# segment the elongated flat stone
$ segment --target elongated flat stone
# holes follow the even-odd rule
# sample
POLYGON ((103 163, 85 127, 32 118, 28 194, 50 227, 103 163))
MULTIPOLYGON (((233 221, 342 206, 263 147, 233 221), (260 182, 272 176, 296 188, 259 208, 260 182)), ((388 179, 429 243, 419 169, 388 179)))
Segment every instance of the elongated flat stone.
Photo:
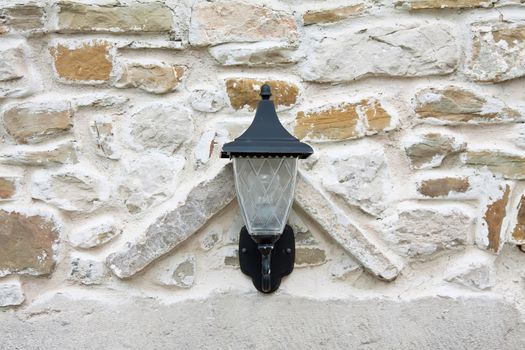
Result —
POLYGON ((232 167, 228 165, 219 172, 213 179, 200 183, 190 192, 185 202, 173 210, 159 217, 154 223, 150 225, 143 237, 123 250, 109 255, 106 262, 109 268, 120 278, 129 278, 145 268, 154 261, 172 250, 202 227, 212 217, 232 201, 235 195, 232 167))
POLYGON ((331 202, 321 191, 317 189, 306 179, 301 175, 299 175, 296 190, 295 201, 308 215, 320 225, 323 230, 327 233, 371 273, 378 278, 389 281, 393 280, 400 274, 400 269, 390 257, 386 255, 385 251, 359 228, 351 222, 351 219, 331 202))

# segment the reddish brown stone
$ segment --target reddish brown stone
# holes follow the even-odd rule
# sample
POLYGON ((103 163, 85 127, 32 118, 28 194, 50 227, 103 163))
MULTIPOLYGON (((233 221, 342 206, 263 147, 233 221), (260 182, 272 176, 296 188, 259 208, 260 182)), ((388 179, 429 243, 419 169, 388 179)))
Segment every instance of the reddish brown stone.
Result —
POLYGON ((485 214, 484 219, 487 225, 488 229, 488 237, 489 243, 487 248, 494 252, 498 252, 500 248, 501 242, 501 231, 503 220, 506 214, 506 206, 509 198, 510 188, 507 184, 505 191, 501 199, 498 200, 487 206, 487 210, 485 214))
POLYGON ((0 277, 9 274, 47 275, 53 272, 55 264, 54 253, 55 255, 54 246, 57 242, 59 237, 57 228, 54 222, 48 218, 38 215, 30 216, 16 212, 8 212, 0 209, 0 277))
POLYGON ((423 181, 418 187, 418 191, 425 196, 434 198, 446 196, 453 192, 463 193, 467 191, 470 187, 468 178, 454 178, 446 177, 448 178, 435 179, 431 179, 423 181))
POLYGON ((15 181, 11 178, 5 177, 0 177, 0 199, 8 199, 12 197, 15 194, 16 190, 16 185, 15 181))
POLYGON ((520 201, 518 208, 517 221, 515 226, 512 232, 512 238, 516 241, 520 243, 525 243, 525 195, 522 195, 520 201))

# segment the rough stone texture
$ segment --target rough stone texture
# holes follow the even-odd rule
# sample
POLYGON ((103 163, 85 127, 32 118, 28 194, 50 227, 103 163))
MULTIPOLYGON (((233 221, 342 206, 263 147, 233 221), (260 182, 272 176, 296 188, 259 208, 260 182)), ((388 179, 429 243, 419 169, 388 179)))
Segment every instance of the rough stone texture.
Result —
POLYGON ((353 5, 324 9, 314 10, 310 10, 306 11, 303 15, 303 22, 305 26, 315 24, 329 24, 341 21, 350 18, 356 17, 363 14, 366 9, 365 3, 359 3, 353 5))
POLYGON ((103 216, 71 231, 68 238, 71 245, 77 248, 86 249, 102 246, 112 240, 121 233, 121 229, 117 225, 115 219, 111 216, 103 216))
POLYGON ((261 86, 264 84, 268 84, 271 88, 272 95, 270 99, 274 101, 276 107, 291 107, 296 104, 299 93, 299 89, 297 85, 293 83, 284 81, 277 81, 273 80, 267 81, 245 78, 230 78, 225 81, 227 94, 229 98, 231 106, 237 110, 247 107, 249 111, 254 111, 261 98, 259 97, 261 86))
POLYGON ((171 65, 163 63, 149 63, 145 64, 137 62, 122 64, 121 68, 122 71, 120 76, 114 85, 116 88, 138 88, 151 93, 158 94, 162 94, 174 91, 178 86, 186 69, 184 66, 175 65, 171 65))
POLYGON ((492 7, 497 0, 404 0, 400 1, 396 1, 396 5, 406 7, 412 10, 431 9, 445 9, 476 8, 480 7, 483 8, 492 7))
POLYGON ((310 231, 308 227, 304 222, 297 214, 294 210, 292 210, 288 219, 288 223, 292 228, 294 232, 295 236, 295 240, 296 246, 314 246, 320 244, 315 238, 310 231))
POLYGON ((452 263, 445 273, 445 280, 447 281, 456 283, 467 287, 479 290, 484 290, 492 288, 496 283, 496 273, 494 265, 493 258, 479 251, 461 257, 452 263))
POLYGON ((295 267, 305 267, 323 265, 326 261, 326 252, 322 249, 315 247, 297 247, 295 253, 295 267))
POLYGON ((162 202, 171 197, 177 188, 176 184, 177 176, 183 168, 185 163, 184 157, 176 156, 169 156, 162 154, 149 152, 140 155, 136 158, 131 158, 123 160, 123 168, 122 175, 117 179, 118 183, 118 192, 128 211, 133 214, 138 213, 162 202))
POLYGON ((215 246, 219 241, 220 243, 221 238, 218 233, 214 232, 210 232, 210 233, 199 240, 200 246, 204 251, 208 251, 215 247, 215 246))
POLYGON ((158 284, 165 286, 170 286, 187 289, 192 287, 194 283, 196 266, 195 259, 195 255, 189 255, 176 264, 174 268, 169 268, 162 272, 158 279, 158 284))
POLYGON ((0 201, 10 199, 14 197, 16 193, 19 181, 19 178, 15 177, 4 176, 0 176, 0 201))
POLYGON ((351 276, 359 277, 362 272, 362 267, 353 259, 346 254, 339 256, 338 264, 334 264, 330 270, 330 274, 333 279, 337 280, 344 281, 348 280, 351 276))
POLYGON ((519 244, 525 244, 525 195, 522 195, 519 202, 517 214, 516 223, 512 231, 511 236, 511 240, 519 244))
POLYGON ((468 123, 491 123, 512 122, 522 120, 525 114, 521 111, 507 107, 504 103, 494 98, 483 96, 472 91, 455 86, 449 86, 444 88, 429 88, 421 90, 415 95, 415 110, 421 120, 426 122, 444 125, 452 125, 468 123))
POLYGON ((405 147, 405 151, 408 157, 410 164, 413 169, 427 169, 441 166, 445 158, 459 153, 465 150, 466 144, 449 135, 434 133, 428 133, 430 134, 418 135, 413 139, 407 140, 405 147))
POLYGON ((59 3, 58 26, 59 32, 161 32, 170 31, 172 27, 172 19, 173 13, 169 8, 160 2, 141 3, 137 2, 130 4, 129 6, 113 4, 103 6, 77 3, 68 1, 59 3))
POLYGON ((226 96, 220 89, 213 86, 203 86, 193 90, 190 97, 190 101, 192 108, 198 111, 208 113, 212 113, 220 111, 225 105, 226 101, 226 96))
POLYGON ((385 155, 382 149, 371 147, 366 150, 351 150, 334 155, 328 155, 328 163, 320 162, 315 168, 322 167, 328 170, 327 174, 322 180, 324 187, 329 191, 340 196, 349 204, 359 207, 365 212, 374 216, 379 216, 389 205, 389 195, 392 191, 392 184, 390 180, 391 176, 386 163, 385 155))
POLYGON ((261 6, 254 5, 239 1, 222 1, 200 2, 193 7, 189 35, 189 40, 192 45, 199 46, 213 45, 230 42, 282 41, 293 42, 298 41, 298 33, 296 21, 291 14, 261 6))
POLYGON ((466 193, 470 188, 469 178, 465 177, 446 177, 444 178, 434 179, 430 179, 422 181, 418 186, 418 192, 427 197, 435 198, 438 197, 447 197, 451 192, 460 193, 466 193))
POLYGON ((84 169, 80 167, 67 167, 54 172, 43 170, 33 173, 32 180, 31 195, 33 199, 38 199, 55 206, 65 211, 74 212, 90 212, 96 209, 109 198, 109 190, 107 184, 101 175, 92 171, 84 169))
POLYGON ((3 114, 3 119, 4 127, 9 135, 10 135, 19 143, 33 143, 41 141, 68 131, 73 125, 72 117, 73 111, 70 104, 66 102, 58 102, 53 104, 49 102, 43 103, 32 103, 30 102, 7 107, 3 114))
POLYGON ((239 65, 254 66, 273 66, 298 62, 298 58, 295 53, 295 49, 287 43, 277 42, 257 42, 255 43, 234 43, 224 44, 212 47, 209 50, 210 55, 220 64, 226 66, 235 66, 239 65))
POLYGON ((405 207, 400 208, 397 214, 385 220, 386 229, 384 233, 384 239, 391 243, 391 247, 400 255, 423 261, 431 259, 438 253, 447 251, 464 249, 468 238, 473 229, 473 217, 462 207, 450 205, 446 207, 405 207))
POLYGON ((22 46, 9 47, 5 48, 2 46, 0 46, 0 82, 5 82, 14 80, 18 80, 24 77, 26 73, 26 67, 24 51, 23 52, 22 46))
POLYGON ((456 68, 458 57, 456 42, 450 27, 444 24, 435 23, 419 25, 401 25, 393 27, 380 27, 368 28, 357 31, 344 31, 312 38, 312 43, 305 61, 301 68, 301 75, 306 81, 329 82, 346 82, 372 76, 383 76, 412 77, 434 75, 442 75, 452 73, 456 68))
POLYGON ((53 57, 54 68, 58 79, 66 82, 87 83, 91 84, 102 83, 108 81, 113 67, 113 63, 110 54, 111 44, 105 41, 100 40, 96 41, 83 42, 79 47, 68 47, 61 44, 51 48, 51 53, 53 57))
POLYGON ((70 260, 69 265, 70 271, 69 269, 68 281, 79 284, 88 286, 93 285, 99 285, 104 283, 109 280, 110 274, 103 261, 96 260, 79 256, 73 256, 70 260))
POLYGON ((97 154, 103 157, 110 159, 117 160, 121 158, 121 149, 115 139, 113 119, 111 117, 102 115, 103 116, 96 116, 90 124, 90 131, 93 138, 96 144, 97 148, 97 154))
POLYGON ((385 249, 362 231, 359 227, 352 223, 351 219, 332 203, 323 192, 320 191, 306 179, 301 174, 298 179, 295 198, 296 202, 301 209, 321 226, 322 229, 328 234, 352 256, 366 269, 371 273, 377 277, 389 281, 395 279, 400 272, 399 268, 393 260, 385 253, 385 249))
POLYGON ((0 153, 0 163, 11 165, 40 166, 47 167, 76 163, 77 161, 76 143, 73 141, 67 141, 35 147, 21 146, 7 148, 8 150, 0 153))
POLYGON ((316 108, 305 111, 299 111, 297 114, 295 128, 295 136, 301 139, 317 141, 327 141, 353 139, 375 134, 379 132, 392 130, 394 126, 392 116, 385 109, 379 100, 372 99, 364 99, 356 103, 342 103, 335 105, 329 105, 316 108))
POLYGON ((25 296, 23 291, 22 286, 19 281, 8 282, 4 282, 0 281, 0 308, 4 307, 21 305, 25 301, 25 296))
POLYGON ((506 216, 506 209, 510 193, 510 185, 501 185, 497 193, 488 197, 486 203, 482 203, 483 220, 480 220, 480 224, 476 233, 476 242, 479 247, 497 253, 500 251, 505 241, 505 233, 504 220, 506 216))
POLYGON ((467 166, 471 166, 484 168, 485 167, 494 173, 509 179, 525 179, 525 158, 517 154, 512 154, 500 151, 482 150, 484 151, 469 151, 465 153, 462 159, 467 166))
POLYGON ((195 148, 194 155, 197 166, 199 166, 207 163, 212 155, 215 147, 215 138, 217 134, 215 130, 206 130, 201 136, 195 148))
MULTIPOLYGON (((5 98, 16 98, 25 97, 37 90, 35 82, 35 74, 31 67, 28 57, 30 50, 25 40, 14 37, 2 38, 0 42, 0 101, 5 98)), ((0 34, 2 31, 0 25, 0 34)))
POLYGON ((7 32, 13 32, 11 31, 27 33, 39 32, 43 30, 44 18, 44 8, 34 4, 19 4, 9 7, 0 9, 0 27, 5 27, 7 32))
POLYGON ((183 107, 175 105, 153 104, 144 106, 131 117, 131 136, 136 143, 143 148, 160 150, 170 155, 174 153, 189 137, 193 129, 193 120, 191 115, 191 111, 183 107))
POLYGON ((499 21, 492 22, 482 22, 474 23, 471 27, 473 37, 471 50, 471 54, 468 60, 468 73, 471 79, 482 82, 500 82, 520 77, 525 75, 525 22, 499 21))
POLYGON ((0 314, 0 321, 5 332, 3 343, 7 348, 41 349, 46 348, 146 348, 150 347, 161 348, 194 346, 203 349, 240 347, 248 348, 253 344, 264 344, 270 348, 277 348, 285 342, 291 342, 304 349, 316 343, 329 348, 359 348, 369 343, 378 348, 456 349, 468 344, 473 349, 521 349, 525 328, 520 311, 510 302, 490 296, 474 296, 470 298, 444 297, 421 297, 408 300, 387 300, 368 297, 321 300, 279 294, 266 299, 256 294, 215 293, 207 298, 165 303, 152 298, 120 297, 102 301, 95 299, 79 300, 67 295, 58 295, 48 301, 35 304, 18 314, 6 312, 0 314), (245 324, 257 324, 257 331, 252 334, 245 332, 245 324), (28 331, 31 337, 19 337, 20 332, 28 331), (186 322, 180 323, 180 315, 186 315, 186 322), (69 333, 60 332, 66 324, 69 333), (297 319, 303 320, 298 332, 297 319), (275 317, 276 310, 280 310, 281 317, 275 317), (47 317, 35 317, 30 315, 44 315, 47 317), (67 334, 80 334, 77 338, 67 334))
POLYGON ((24 212, 0 210, 0 277, 10 274, 21 274, 38 276, 51 274, 55 266, 55 256, 56 244, 59 238, 59 229, 56 223, 50 216, 25 214, 24 212))
POLYGON ((239 254, 238 249, 237 249, 233 247, 226 247, 230 249, 225 249, 226 251, 224 258, 224 265, 230 267, 236 268, 239 269, 240 267, 239 258, 239 254))
POLYGON ((226 166, 212 179, 204 181, 191 190, 184 202, 173 210, 158 217, 156 222, 152 223, 141 238, 136 242, 120 251, 110 254, 107 259, 107 264, 114 274, 121 278, 129 278, 146 267, 152 262, 172 250, 198 230, 213 216, 225 207, 235 196, 232 171, 230 166, 226 166))

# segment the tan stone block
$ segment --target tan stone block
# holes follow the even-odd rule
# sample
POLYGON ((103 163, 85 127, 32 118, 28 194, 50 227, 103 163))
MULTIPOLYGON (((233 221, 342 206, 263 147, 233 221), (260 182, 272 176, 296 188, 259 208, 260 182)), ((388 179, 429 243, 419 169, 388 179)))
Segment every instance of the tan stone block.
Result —
POLYGON ((27 103, 16 105, 9 108, 4 112, 3 119, 5 129, 18 143, 34 143, 50 137, 58 135, 67 131, 72 127, 73 123, 72 119, 73 111, 69 103, 62 103, 54 105, 47 103, 27 103))
POLYGON ((352 17, 356 17, 364 13, 365 9, 365 5, 362 3, 357 4, 328 9, 312 10, 307 11, 303 16, 303 21, 304 25, 319 24, 326 24, 338 22, 352 17))
POLYGON ((39 215, 28 215, 16 212, 8 212, 4 210, 0 210, 0 277, 10 274, 47 275, 53 272, 55 264, 55 256, 54 246, 57 242, 59 238, 58 228, 52 220, 46 217, 39 215))
POLYGON ((487 167, 490 171, 509 179, 525 179, 525 157, 519 155, 511 154, 499 151, 492 151, 488 150, 486 151, 470 151, 466 152, 463 160, 466 165, 481 167, 487 167))
POLYGON ((300 110, 297 115, 294 135, 300 139, 307 137, 311 139, 326 140, 339 140, 350 139, 362 136, 358 126, 360 121, 356 108, 357 104, 341 104, 341 105, 318 111, 304 112, 300 110))
POLYGON ((108 81, 113 67, 112 59, 110 54, 111 44, 105 41, 94 41, 83 43, 81 47, 74 48, 70 48, 60 44, 50 49, 54 59, 54 67, 59 79, 75 82, 99 83, 108 81))
POLYGON ((492 7, 494 0, 406 0, 402 1, 398 1, 397 4, 400 5, 406 5, 409 9, 413 10, 428 9, 442 9, 453 8, 451 9, 465 8, 492 7))
POLYGON ((448 196, 451 192, 462 193, 467 192, 470 188, 470 184, 468 178, 464 177, 459 178, 445 177, 446 178, 424 180, 420 183, 418 187, 418 191, 425 196, 434 198, 437 197, 444 197, 448 196))
POLYGON ((179 84, 186 69, 186 67, 177 65, 157 64, 125 63, 122 67, 122 73, 119 79, 115 84, 115 87, 120 88, 138 88, 151 93, 162 94, 174 91, 179 84))
POLYGON ((1 154, 0 155, 0 163, 4 164, 13 165, 38 166, 56 166, 66 164, 77 163, 77 157, 75 143, 71 141, 67 141, 61 143, 50 145, 36 147, 20 146, 14 147, 1 154))
POLYGON ((368 125, 367 130, 368 132, 375 133, 388 130, 391 126, 392 122, 392 117, 383 107, 379 101, 375 100, 362 100, 358 108, 364 113, 368 125))
POLYGON ((192 45, 200 46, 213 45, 230 42, 282 41, 293 42, 298 40, 297 24, 293 16, 285 12, 273 10, 267 7, 259 6, 239 1, 226 1, 221 0, 212 2, 199 2, 193 7, 189 35, 189 40, 192 45))
POLYGON ((273 100, 276 106, 290 107, 296 104, 299 91, 298 86, 289 82, 273 80, 267 81, 245 78, 232 78, 226 80, 226 89, 232 107, 237 110, 247 106, 250 111, 255 110, 260 99, 260 89, 263 84, 267 84, 270 85, 272 93, 271 100, 273 100))
POLYGON ((296 118, 295 133, 296 137, 301 139, 306 137, 315 140, 342 140, 362 137, 366 134, 373 134, 391 129, 392 121, 392 117, 383 107, 379 101, 372 99, 364 99, 356 103, 342 103, 338 105, 331 105, 305 111, 299 111, 296 118))
POLYGON ((493 98, 488 98, 460 87, 453 86, 449 86, 444 88, 430 88, 421 90, 416 94, 415 101, 416 105, 415 110, 421 120, 435 119, 444 124, 479 123, 515 121, 522 117, 519 111, 508 107, 502 102, 493 98))
POLYGON ((421 138, 409 145, 405 146, 405 150, 413 169, 423 169, 439 167, 446 157, 457 154, 465 150, 467 144, 457 141, 454 137, 447 135, 435 133, 427 133, 429 134, 422 135, 421 138))
POLYGON ((62 32, 165 32, 171 30, 173 13, 169 8, 160 2, 141 3, 137 2, 129 5, 94 5, 71 2, 61 2, 59 5, 58 24, 58 30, 62 32))
MULTIPOLYGON (((13 31, 28 32, 43 31, 44 23, 44 8, 37 5, 29 4, 20 4, 0 9, 0 28, 5 27, 5 32, 13 31)), ((2 32, 1 28, 0 33, 2 32)))

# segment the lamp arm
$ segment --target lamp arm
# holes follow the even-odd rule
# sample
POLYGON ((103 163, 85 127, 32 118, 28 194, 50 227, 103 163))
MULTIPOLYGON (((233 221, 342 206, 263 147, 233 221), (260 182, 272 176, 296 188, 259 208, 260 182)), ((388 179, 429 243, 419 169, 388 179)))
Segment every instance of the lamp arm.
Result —
POLYGON ((258 244, 258 248, 261 254, 261 264, 262 284, 261 288, 263 292, 269 292, 271 289, 271 254, 274 247, 274 243, 258 244))

